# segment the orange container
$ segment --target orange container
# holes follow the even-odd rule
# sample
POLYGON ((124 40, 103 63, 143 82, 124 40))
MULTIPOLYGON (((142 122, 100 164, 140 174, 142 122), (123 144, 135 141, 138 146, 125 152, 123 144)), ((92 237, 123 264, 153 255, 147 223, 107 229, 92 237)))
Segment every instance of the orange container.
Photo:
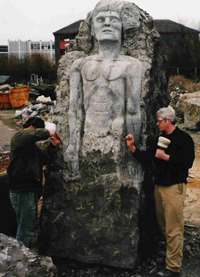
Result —
POLYGON ((12 106, 12 108, 17 108, 22 106, 28 101, 29 97, 30 87, 28 86, 21 86, 23 87, 19 87, 11 88, 9 92, 10 101, 12 106))
POLYGON ((0 93, 0 109, 7 109, 12 108, 10 101, 9 93, 2 93, 4 92, 0 93))
POLYGON ((5 109, 22 107, 28 100, 29 98, 30 87, 28 86, 23 86, 19 87, 15 87, 10 89, 9 93, 0 93, 0 109, 6 108, 5 109))

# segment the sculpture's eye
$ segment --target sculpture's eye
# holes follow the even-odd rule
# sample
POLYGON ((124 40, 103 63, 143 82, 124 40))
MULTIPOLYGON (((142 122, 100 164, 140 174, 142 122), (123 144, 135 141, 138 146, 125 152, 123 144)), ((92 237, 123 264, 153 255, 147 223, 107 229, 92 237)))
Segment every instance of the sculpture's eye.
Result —
POLYGON ((103 23, 105 20, 105 18, 103 17, 99 17, 95 20, 99 23, 103 23))
POLYGON ((121 21, 116 17, 111 17, 111 22, 113 23, 117 23, 121 21))

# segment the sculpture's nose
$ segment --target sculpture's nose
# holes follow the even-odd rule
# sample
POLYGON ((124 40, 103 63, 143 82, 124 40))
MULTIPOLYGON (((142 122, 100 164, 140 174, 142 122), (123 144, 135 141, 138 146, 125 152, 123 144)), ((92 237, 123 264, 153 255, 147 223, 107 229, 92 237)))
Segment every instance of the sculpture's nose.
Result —
POLYGON ((110 26, 110 19, 111 18, 107 17, 105 19, 104 25, 105 23, 105 26, 110 26))

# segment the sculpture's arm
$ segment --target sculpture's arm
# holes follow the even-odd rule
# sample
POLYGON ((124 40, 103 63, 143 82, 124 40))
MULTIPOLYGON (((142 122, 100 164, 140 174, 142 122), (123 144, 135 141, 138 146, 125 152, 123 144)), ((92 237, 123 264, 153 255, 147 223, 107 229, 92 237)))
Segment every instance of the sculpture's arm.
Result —
POLYGON ((142 69, 141 64, 137 59, 132 66, 127 70, 126 85, 126 124, 127 134, 133 134, 135 138, 135 144, 137 145, 139 141, 140 132, 141 126, 141 120, 140 105, 141 89, 142 73, 142 69))
POLYGON ((69 145, 65 153, 64 157, 66 161, 70 161, 73 163, 72 166, 72 172, 73 174, 77 174, 79 170, 79 155, 78 155, 80 147, 80 136, 82 125, 83 120, 82 103, 83 105, 82 80, 80 70, 80 60, 76 60, 73 64, 71 69, 70 82, 70 96, 69 117, 69 128, 70 132, 69 145))

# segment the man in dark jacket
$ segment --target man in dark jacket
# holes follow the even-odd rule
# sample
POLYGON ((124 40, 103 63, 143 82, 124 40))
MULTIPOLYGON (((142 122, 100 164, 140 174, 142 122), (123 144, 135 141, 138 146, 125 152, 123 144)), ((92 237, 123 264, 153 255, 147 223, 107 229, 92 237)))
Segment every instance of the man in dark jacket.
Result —
POLYGON ((22 241, 26 247, 29 247, 34 233, 37 220, 37 212, 38 198, 42 190, 43 168, 43 164, 46 164, 46 161, 52 159, 57 145, 61 142, 59 137, 53 129, 49 131, 44 129, 45 123, 41 118, 33 117, 26 121, 23 127, 23 130, 17 131, 11 140, 11 148, 9 164, 7 171, 9 179, 9 186, 11 203, 15 211, 18 227, 16 237, 18 241, 22 241), (52 136, 52 141, 44 151, 40 150, 36 143, 36 142, 47 139, 52 136))
POLYGON ((158 272, 156 276, 164 277, 175 276, 180 276, 183 254, 184 216, 183 214, 184 202, 186 194, 186 187, 189 167, 191 168, 195 157, 194 150, 194 143, 190 135, 176 126, 174 125, 175 119, 175 111, 170 107, 160 109, 157 113, 157 125, 162 133, 162 137, 155 141, 147 151, 141 151, 134 146, 134 138, 131 134, 126 137, 127 145, 136 159, 143 163, 152 160, 155 162, 155 195, 156 209, 158 222, 167 242, 166 261, 166 268, 164 271, 158 272))

